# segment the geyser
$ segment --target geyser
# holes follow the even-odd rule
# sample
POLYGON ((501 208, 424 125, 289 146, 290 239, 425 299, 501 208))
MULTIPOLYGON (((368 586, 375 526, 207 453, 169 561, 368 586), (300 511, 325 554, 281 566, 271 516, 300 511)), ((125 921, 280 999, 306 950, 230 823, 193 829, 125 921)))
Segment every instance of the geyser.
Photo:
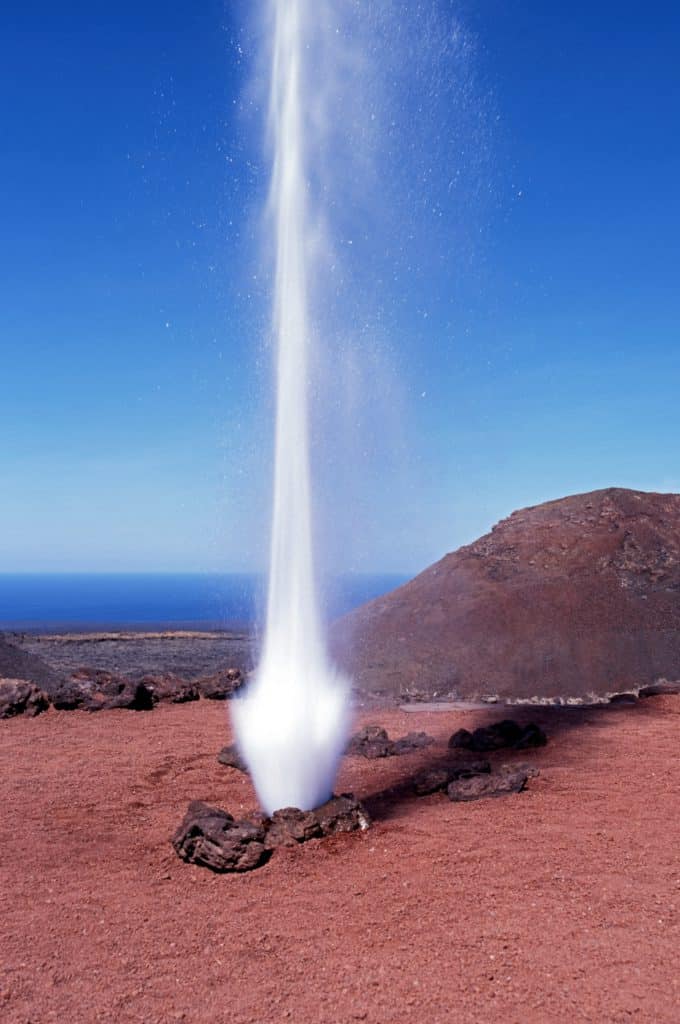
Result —
POLYGON ((275 239, 275 275, 273 325, 277 348, 277 398, 272 532, 266 626, 260 665, 245 697, 233 702, 233 718, 240 746, 264 810, 270 814, 283 807, 313 809, 328 800, 348 730, 348 684, 329 664, 320 616, 315 577, 312 534, 309 408, 309 366, 312 337, 309 297, 314 228, 308 192, 307 141, 315 98, 305 86, 305 67, 311 56, 307 30, 322 7, 316 0, 270 0, 271 74, 269 115, 273 154, 270 200, 275 239))

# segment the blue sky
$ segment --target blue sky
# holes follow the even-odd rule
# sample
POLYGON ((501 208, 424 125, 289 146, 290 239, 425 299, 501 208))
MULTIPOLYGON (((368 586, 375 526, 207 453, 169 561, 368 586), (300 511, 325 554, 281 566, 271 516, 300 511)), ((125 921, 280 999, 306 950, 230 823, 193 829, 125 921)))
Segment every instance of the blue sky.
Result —
MULTIPOLYGON (((402 96, 405 131, 390 143, 395 175, 381 165, 405 223, 419 223, 412 187, 431 152, 425 191, 451 198, 431 232, 426 225, 402 251, 393 284, 382 287, 369 244, 359 245, 353 274, 362 280, 361 304, 375 299, 381 327, 337 342, 343 358, 335 406, 324 419, 318 526, 323 553, 333 569, 413 571, 478 535, 515 508, 562 495, 609 485, 680 491, 678 272, 680 141, 678 133, 680 11, 672 4, 466 2, 419 4, 457 19, 464 36, 464 114, 437 100, 415 133, 407 131, 412 96, 402 96), (407 135, 419 151, 409 158, 407 135)), ((0 571, 202 570, 262 568, 266 559, 271 398, 266 343, 266 288, 258 271, 257 211, 267 177, 258 142, 260 126, 246 90, 251 56, 239 19, 247 3, 122 3, 98 9, 67 0, 59 5, 35 3, 4 11, 0 67, 4 112, 1 154, 0 340, 2 363, 0 494, 0 571)))

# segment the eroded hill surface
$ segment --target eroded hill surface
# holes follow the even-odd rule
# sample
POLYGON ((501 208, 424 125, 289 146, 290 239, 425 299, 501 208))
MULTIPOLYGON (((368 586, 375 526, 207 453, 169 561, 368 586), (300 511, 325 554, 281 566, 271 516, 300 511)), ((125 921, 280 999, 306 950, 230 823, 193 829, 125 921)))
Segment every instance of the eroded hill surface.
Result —
POLYGON ((350 670, 361 689, 443 696, 452 693, 464 698, 494 693, 505 697, 582 697, 643 686, 660 677, 680 679, 680 495, 650 493, 613 488, 561 499, 513 513, 476 542, 450 554, 405 585, 349 614, 333 627, 333 645, 337 658, 350 670))

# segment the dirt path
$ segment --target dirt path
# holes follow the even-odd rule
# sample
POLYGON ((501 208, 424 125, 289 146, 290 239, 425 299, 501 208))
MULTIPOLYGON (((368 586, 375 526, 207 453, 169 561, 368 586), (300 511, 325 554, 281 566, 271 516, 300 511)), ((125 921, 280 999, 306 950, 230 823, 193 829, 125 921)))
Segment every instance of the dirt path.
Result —
MULTIPOLYGON (((626 709, 537 715, 552 735, 548 748, 522 756, 542 769, 525 794, 470 804, 452 804, 443 796, 380 805, 382 816, 369 832, 278 852, 266 867, 243 877, 217 876, 177 861, 168 840, 191 798, 203 798, 240 813, 256 805, 247 777, 219 765, 214 756, 229 737, 225 708, 209 702, 142 713, 55 713, 0 723, 0 1018, 7 1024, 94 1024, 295 1022, 401 1024, 562 1024, 622 1022, 676 1024, 680 1020, 679 929, 680 879, 680 697, 667 697, 626 709)), ((346 759, 338 787, 366 798, 440 755, 452 730, 498 717, 497 713, 409 713, 392 710, 361 715, 361 721, 380 721, 394 735, 421 728, 437 736, 439 747, 386 762, 346 759)))

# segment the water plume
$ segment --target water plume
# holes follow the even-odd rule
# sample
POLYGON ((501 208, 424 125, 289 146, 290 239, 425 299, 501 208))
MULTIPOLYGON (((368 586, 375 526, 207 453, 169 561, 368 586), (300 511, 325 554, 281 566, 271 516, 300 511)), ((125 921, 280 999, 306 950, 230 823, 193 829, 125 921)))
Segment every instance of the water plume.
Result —
POLYGON ((268 814, 287 805, 309 810, 328 800, 348 731, 347 683, 329 664, 319 609, 314 566, 310 454, 309 371, 313 334, 310 309, 310 276, 317 222, 310 205, 307 137, 312 121, 318 117, 317 98, 306 87, 305 66, 311 51, 308 35, 322 6, 315 0, 270 0, 271 64, 269 117, 273 151, 270 203, 274 228, 275 262, 273 321, 277 355, 276 378, 277 395, 272 533, 266 627, 260 664, 246 697, 233 703, 233 716, 239 744, 262 805, 268 814))

